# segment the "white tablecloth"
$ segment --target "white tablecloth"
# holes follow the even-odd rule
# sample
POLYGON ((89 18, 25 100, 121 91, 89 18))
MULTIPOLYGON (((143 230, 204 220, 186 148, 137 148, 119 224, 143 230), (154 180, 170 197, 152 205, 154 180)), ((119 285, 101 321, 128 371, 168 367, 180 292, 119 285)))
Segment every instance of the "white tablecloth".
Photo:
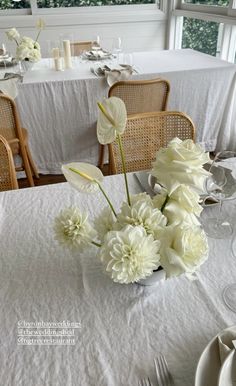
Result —
MULTIPOLYGON (((33 66, 31 71, 27 72, 19 90, 19 95, 17 99, 23 125, 29 129, 31 150, 41 173, 59 173, 62 163, 78 160, 97 164, 98 158, 98 145, 96 135, 97 103, 107 96, 108 86, 104 78, 98 78, 90 71, 90 67, 96 65, 96 62, 89 62, 77 61, 73 69, 57 72, 49 67, 50 59, 44 59, 33 66)), ((168 109, 186 112, 193 120, 196 126, 196 140, 203 143, 207 150, 213 150, 217 147, 226 146, 232 135, 231 129, 226 130, 226 138, 224 134, 228 117, 228 110, 231 106, 235 83, 236 66, 225 61, 191 50, 178 50, 172 51, 139 52, 133 54, 133 63, 139 74, 132 77, 136 79, 163 77, 170 81, 171 88, 168 109)))
MULTIPOLYGON (((66 183, 55 185, 0 193, 0 231, 1 237, 0 260, 0 295, 1 303, 0 326, 0 372, 1 386, 136 386, 140 377, 149 375, 155 385, 153 358, 160 352, 165 354, 175 381, 176 386, 193 386, 197 361, 203 349, 210 339, 221 330, 236 323, 236 314, 225 307, 221 296, 223 288, 229 283, 236 281, 236 268, 235 259, 230 252, 230 240, 209 240, 210 254, 208 261, 203 265, 196 281, 190 281, 184 276, 161 282, 150 288, 137 285, 120 285, 113 282, 103 272, 94 247, 82 254, 63 249, 54 241, 52 227, 54 218, 63 207, 70 205, 78 205, 89 212, 91 218, 99 213, 105 203, 102 194, 90 195, 79 194, 66 183), (75 346, 22 346, 17 344, 19 321, 34 322, 58 322, 67 321, 81 323, 81 328, 75 331, 75 346)), ((117 209, 125 195, 122 176, 105 177, 105 188, 117 209)), ((134 176, 128 175, 132 192, 138 192, 139 188, 134 176)), ((230 212, 235 216, 232 209, 233 203, 230 212)))

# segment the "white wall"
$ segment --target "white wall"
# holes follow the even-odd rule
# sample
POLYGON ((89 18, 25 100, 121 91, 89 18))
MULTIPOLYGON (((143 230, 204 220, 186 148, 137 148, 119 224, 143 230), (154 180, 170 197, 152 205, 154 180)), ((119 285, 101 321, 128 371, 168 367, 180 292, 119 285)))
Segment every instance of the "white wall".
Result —
MULTIPOLYGON (((73 34, 74 40, 91 40, 98 34, 101 38, 101 42, 102 46, 108 49, 112 49, 113 39, 116 37, 122 37, 124 51, 136 51, 159 50, 165 48, 166 34, 166 14, 156 9, 148 7, 133 6, 130 8, 126 8, 132 6, 125 6, 123 7, 99 7, 87 10, 85 8, 80 10, 78 14, 67 13, 63 14, 58 13, 53 15, 48 14, 36 15, 0 16, 0 43, 5 43, 14 56, 15 44, 8 41, 4 30, 13 27, 17 28, 21 34, 35 38, 37 32, 35 28, 36 21, 40 17, 46 22, 46 28, 42 32, 39 41, 43 56, 48 56, 49 50, 49 41, 53 41, 59 39, 61 34, 73 34)), ((70 8, 67 12, 71 12, 70 8)))

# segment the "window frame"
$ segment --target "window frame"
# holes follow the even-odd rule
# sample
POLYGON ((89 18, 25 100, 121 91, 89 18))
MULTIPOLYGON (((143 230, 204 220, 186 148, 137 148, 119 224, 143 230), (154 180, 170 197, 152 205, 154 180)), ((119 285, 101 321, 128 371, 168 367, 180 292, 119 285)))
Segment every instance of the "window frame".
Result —
POLYGON ((167 48, 170 49, 181 49, 182 43, 183 17, 187 17, 207 21, 211 21, 219 23, 223 23, 220 58, 234 63, 236 48, 236 0, 231 0, 228 7, 207 6, 198 4, 187 4, 182 1, 184 0, 170 0, 169 9, 169 26, 167 48))

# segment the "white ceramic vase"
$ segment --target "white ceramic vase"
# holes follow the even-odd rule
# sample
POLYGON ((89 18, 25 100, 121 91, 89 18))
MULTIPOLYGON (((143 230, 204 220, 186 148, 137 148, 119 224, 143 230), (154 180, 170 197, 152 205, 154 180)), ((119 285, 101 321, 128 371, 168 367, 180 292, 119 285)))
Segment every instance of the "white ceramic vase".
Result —
POLYGON ((162 268, 156 271, 153 271, 153 274, 144 279, 142 279, 136 283, 145 286, 151 286, 155 285, 162 280, 165 279, 166 274, 165 272, 162 268))

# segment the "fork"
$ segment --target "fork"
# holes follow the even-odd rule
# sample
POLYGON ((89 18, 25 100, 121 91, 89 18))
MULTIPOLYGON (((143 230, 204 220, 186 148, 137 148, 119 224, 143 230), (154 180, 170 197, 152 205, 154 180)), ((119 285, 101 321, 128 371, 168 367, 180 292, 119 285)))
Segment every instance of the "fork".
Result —
POLYGON ((138 386, 152 386, 152 384, 149 378, 144 378, 140 380, 138 384, 138 386))
POLYGON ((158 386, 174 386, 174 382, 172 377, 169 371, 167 363, 164 355, 160 354, 159 356, 154 359, 155 366, 157 379, 158 383, 158 386))

